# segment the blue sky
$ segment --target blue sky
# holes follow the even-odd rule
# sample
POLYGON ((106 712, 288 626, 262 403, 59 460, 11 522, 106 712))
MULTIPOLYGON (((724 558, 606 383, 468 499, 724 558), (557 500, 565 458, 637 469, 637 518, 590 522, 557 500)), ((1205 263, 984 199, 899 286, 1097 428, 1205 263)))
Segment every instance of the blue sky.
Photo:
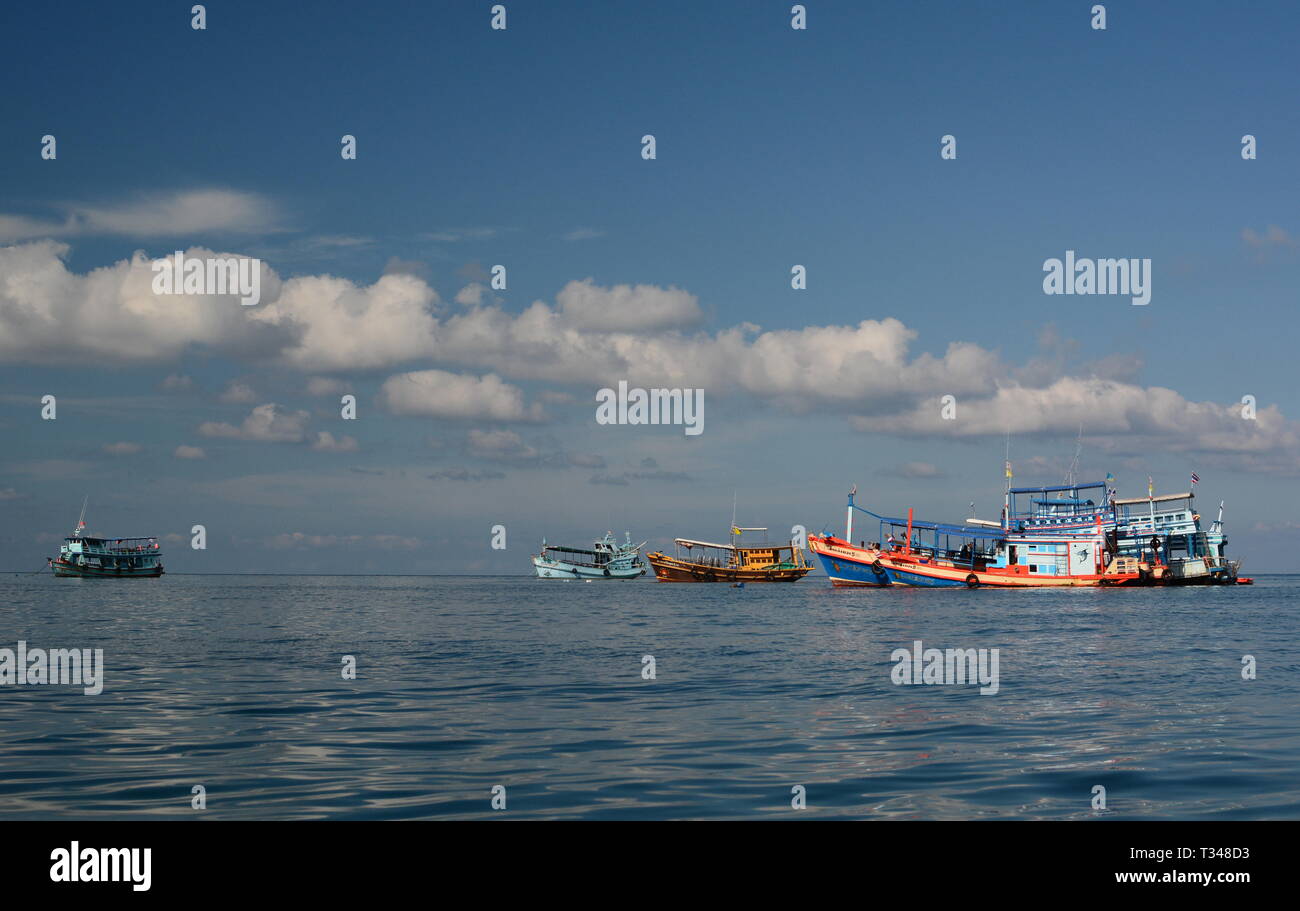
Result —
POLYGON ((1107 30, 1090 28, 1090 3, 808 3, 808 30, 789 29, 789 3, 507 3, 508 29, 489 29, 489 3, 293 4, 207 3, 208 29, 192 31, 187 10, 148 3, 8 5, 0 16, 9 83, 0 118, 0 531, 7 568, 38 567, 90 494, 92 528, 110 534, 210 532, 207 552, 169 545, 173 571, 521 571, 538 539, 584 541, 612 526, 652 540, 724 534, 735 490, 745 525, 839 525, 844 491, 856 482, 871 505, 946 518, 996 512, 1007 429, 1019 482, 1059 482, 1083 425, 1083 474, 1116 473, 1126 494, 1182 488, 1194 468, 1206 502, 1227 499, 1233 550, 1254 570, 1296 570, 1300 525, 1290 512, 1300 461, 1291 323, 1298 270, 1292 53, 1300 12, 1293 4, 1107 3, 1107 30), (128 289, 133 254, 157 258, 180 248, 260 257, 286 295, 243 313, 230 299, 141 304, 128 289), (674 427, 596 426, 594 392, 619 381, 706 390, 706 432, 690 439, 674 427), (1070 248, 1081 256, 1151 258, 1153 303, 1134 308, 1125 297, 1046 297, 1041 264, 1070 248), (382 392, 393 377, 426 370, 428 402, 399 407, 382 392), (1244 394, 1257 397, 1261 419, 1248 425, 1231 411, 1244 394), (957 421, 930 421, 941 393, 958 398, 957 421), (485 268, 507 265, 507 291, 481 288, 485 268), (339 420, 341 390, 358 395, 359 420, 339 420), (58 396, 58 420, 39 421, 39 398, 58 396), (490 526, 508 526, 507 551, 488 549, 490 526), (808 267, 808 290, 789 288, 794 263, 808 267), (340 159, 342 134, 357 136, 357 160, 340 159), (939 159, 942 135, 957 137, 957 160, 939 159), (1245 133, 1258 137, 1258 160, 1239 155, 1245 133), (656 135, 658 159, 640 158, 643 134, 656 135), (57 160, 39 157, 45 133, 57 138, 57 160))

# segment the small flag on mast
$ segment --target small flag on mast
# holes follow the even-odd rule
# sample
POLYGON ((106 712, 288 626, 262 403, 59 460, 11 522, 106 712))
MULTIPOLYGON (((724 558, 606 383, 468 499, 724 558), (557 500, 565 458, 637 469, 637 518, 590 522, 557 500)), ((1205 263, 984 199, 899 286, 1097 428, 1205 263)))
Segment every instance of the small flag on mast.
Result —
POLYGON ((737 535, 738 536, 742 534, 742 530, 738 527, 733 526, 732 531, 733 535, 737 535))
POLYGON ((1149 476, 1148 481, 1148 494, 1149 498, 1153 498, 1153 480, 1151 476, 1149 476))
POLYGON ((1008 480, 1009 479, 1013 478, 1011 462, 1006 460, 1005 475, 1008 480))
POLYGON ((1200 479, 1198 474, 1194 470, 1191 474, 1191 481, 1193 485, 1198 484, 1200 479))

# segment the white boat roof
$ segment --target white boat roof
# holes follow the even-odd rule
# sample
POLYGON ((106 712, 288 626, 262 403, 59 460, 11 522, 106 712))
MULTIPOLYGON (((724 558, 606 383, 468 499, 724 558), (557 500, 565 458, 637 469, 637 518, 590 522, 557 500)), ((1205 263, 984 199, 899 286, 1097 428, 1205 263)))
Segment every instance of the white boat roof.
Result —
POLYGON ((674 543, 690 547, 705 547, 732 551, 741 550, 778 550, 791 548, 791 543, 775 543, 767 542, 746 546, 737 547, 729 544, 714 543, 681 538, 677 538, 674 543))
POLYGON ((1113 501, 1115 505, 1135 505, 1153 502, 1165 502, 1191 498, 1194 495, 1190 492, 1167 494, 1151 497, 1144 497, 1117 499, 1113 501))
POLYGON ((713 543, 681 538, 677 538, 674 543, 690 547, 695 546, 724 549, 727 550, 735 550, 734 546, 727 544, 723 544, 713 543))

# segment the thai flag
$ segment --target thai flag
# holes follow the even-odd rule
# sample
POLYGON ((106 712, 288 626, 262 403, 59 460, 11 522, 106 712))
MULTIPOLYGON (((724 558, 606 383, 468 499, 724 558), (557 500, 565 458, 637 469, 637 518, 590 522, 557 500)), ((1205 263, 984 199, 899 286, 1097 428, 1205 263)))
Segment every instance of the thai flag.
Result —
POLYGON ((1200 478, 1198 474, 1192 471, 1191 476, 1191 480, 1193 484, 1199 483, 1200 478))

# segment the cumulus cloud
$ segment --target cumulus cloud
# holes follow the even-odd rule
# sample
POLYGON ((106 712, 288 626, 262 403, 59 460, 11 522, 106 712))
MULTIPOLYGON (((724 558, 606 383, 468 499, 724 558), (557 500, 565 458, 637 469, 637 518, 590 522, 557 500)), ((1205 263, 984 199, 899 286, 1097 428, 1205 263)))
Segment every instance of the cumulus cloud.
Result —
POLYGON ((463 306, 476 307, 484 303, 488 291, 487 286, 479 282, 472 282, 461 289, 455 296, 455 302, 463 306))
POLYGON ((336 438, 332 433, 322 431, 316 433, 314 441, 311 446, 313 450, 325 452, 355 452, 360 448, 356 439, 350 436, 342 435, 336 438))
MULTIPOLYGON (((174 362, 193 347, 250 357, 276 354, 291 338, 286 327, 259 325, 249 319, 235 297, 208 295, 154 295, 151 262, 143 253, 82 275, 68 271, 64 262, 70 248, 53 240, 0 248, 0 362, 31 363, 70 363, 103 365, 174 362)), ((278 279, 263 265, 262 292, 275 295, 278 279)), ((186 255, 200 257, 223 255, 195 247, 186 255)))
POLYGON ((206 453, 202 448, 183 444, 177 447, 174 452, 174 457, 179 459, 190 460, 200 460, 206 458, 206 453))
POLYGON ((473 455, 483 458, 510 461, 528 462, 537 460, 541 454, 537 448, 525 443, 519 434, 510 430, 496 430, 484 431, 475 429, 470 431, 467 437, 469 451, 473 455))
POLYGON ((399 415, 459 419, 481 419, 499 421, 541 421, 545 416, 539 404, 526 406, 520 389, 505 382, 494 373, 479 377, 432 369, 401 374, 388 378, 380 389, 379 401, 388 411, 399 415))
POLYGON ((663 288, 651 285, 619 285, 608 288, 597 286, 590 277, 582 281, 570 281, 557 295, 556 300, 563 315, 575 325, 595 331, 620 330, 640 330, 688 327, 700 323, 703 318, 696 296, 675 287, 663 288))
MULTIPOLYGON (((434 290, 418 275, 396 270, 367 286, 327 275, 283 279, 262 265, 262 305, 242 308, 233 298, 154 296, 149 258, 143 254, 81 275, 66 269, 67 247, 52 240, 0 248, 0 362, 104 364, 174 362, 196 350, 299 369, 310 374, 391 369, 415 360, 437 366, 387 377, 378 401, 396 415, 521 423, 546 419, 540 403, 527 403, 517 382, 543 382, 578 392, 578 402, 623 379, 638 386, 704 388, 710 396, 746 396, 791 412, 839 412, 863 430, 944 437, 1077 432, 1078 426, 1119 446, 1124 439, 1220 456, 1247 470, 1284 471, 1300 466, 1297 426, 1274 408, 1260 411, 1257 422, 1242 422, 1238 405, 1188 401, 1173 390, 1137 384, 1141 359, 1124 354, 1073 367, 1078 347, 1047 330, 1038 355, 1019 365, 1005 363, 995 351, 958 340, 933 353, 913 351, 918 332, 894 317, 868 318, 855 323, 766 330, 746 323, 704 332, 698 300, 686 290, 646 285, 597 286, 592 279, 567 283, 551 305, 541 300, 513 313, 478 288, 460 294, 460 308, 445 313, 434 290), (958 420, 941 421, 938 399, 947 393, 958 396, 958 420)), ((251 426, 207 424, 206 436, 309 439, 290 414, 273 412, 268 424, 291 427, 275 432, 250 416, 251 426)), ((310 395, 337 395, 344 381, 317 376, 306 382, 310 395)), ((1290 234, 1246 235, 1246 243, 1271 249, 1288 245, 1290 234)), ((563 402, 569 391, 539 390, 539 401, 563 402)), ((515 454, 514 458, 551 459, 556 453, 515 454)), ((185 389, 183 377, 163 385, 185 389)), ((213 255, 198 247, 189 256, 213 255)))
POLYGON ((285 282, 278 296, 264 297, 265 305, 251 309, 250 320, 274 327, 292 330, 293 340, 279 355, 291 365, 307 370, 366 369, 388 366, 428 355, 434 350, 437 322, 430 309, 439 301, 436 294, 423 280, 406 273, 389 273, 370 286, 360 287, 345 279, 323 276, 296 277, 285 282))
POLYGON ((396 256, 390 256, 383 269, 383 274, 408 274, 427 281, 430 277, 430 270, 427 264, 418 261, 402 259, 396 256))
POLYGON ((1234 457, 1239 467, 1264 471, 1300 471, 1300 425, 1285 419, 1276 405, 1258 408, 1254 419, 1243 418, 1243 405, 1191 401, 1168 388, 1143 386, 1095 377, 1063 377, 1040 389, 1006 384, 987 397, 957 398, 955 420, 944 420, 941 400, 937 397, 901 414, 853 417, 857 429, 919 436, 992 437, 1003 435, 1072 434, 1080 431, 1100 438, 1097 444, 1112 451, 1154 449, 1234 457))
POLYGON ((302 442, 306 436, 306 426, 310 416, 307 411, 289 411, 274 403, 267 403, 254 408, 248 417, 238 426, 220 422, 203 422, 197 430, 203 436, 263 442, 278 442, 293 443, 302 442))
POLYGON ((142 449, 141 445, 137 443, 122 441, 103 445, 102 450, 105 454, 112 455, 131 455, 139 453, 142 449))

